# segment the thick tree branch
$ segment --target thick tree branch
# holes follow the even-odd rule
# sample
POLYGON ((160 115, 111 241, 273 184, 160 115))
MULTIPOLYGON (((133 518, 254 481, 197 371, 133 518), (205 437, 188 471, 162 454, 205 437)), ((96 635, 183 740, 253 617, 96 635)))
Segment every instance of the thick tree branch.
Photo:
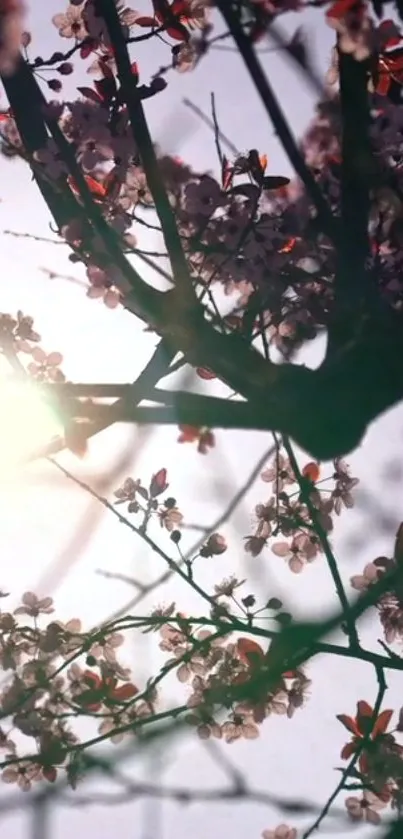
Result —
POLYGON ((341 191, 341 233, 337 255, 338 259, 335 281, 335 301, 329 324, 328 356, 332 354, 351 340, 361 328, 365 312, 374 312, 380 304, 379 285, 375 272, 369 267, 370 247, 368 230, 370 206, 370 185, 374 176, 375 166, 369 138, 370 117, 368 95, 368 62, 355 60, 353 56, 339 51, 340 96, 342 132, 341 191))
POLYGON ((170 260, 175 282, 175 287, 178 292, 177 301, 179 309, 198 309, 198 304, 173 213, 162 178, 141 101, 131 67, 131 62, 114 0, 97 0, 97 6, 105 21, 113 47, 123 98, 127 106, 134 142, 138 150, 141 162, 160 222, 165 244, 170 260))
MULTIPOLYGON (((328 356, 320 369, 314 372, 303 367, 286 364, 279 366, 267 361, 240 336, 221 334, 205 321, 201 312, 184 316, 174 290, 164 294, 145 284, 121 252, 116 241, 109 250, 111 231, 89 195, 87 186, 68 144, 58 126, 43 117, 44 98, 27 64, 21 59, 15 75, 4 80, 7 94, 30 161, 35 151, 47 144, 46 120, 60 144, 79 187, 82 204, 77 202, 69 189, 56 188, 37 175, 38 166, 33 168, 42 193, 59 227, 78 216, 92 230, 100 230, 112 258, 135 289, 125 302, 129 309, 140 316, 165 338, 169 353, 183 352, 188 364, 211 368, 222 381, 248 401, 249 405, 236 407, 246 422, 239 427, 275 430, 287 434, 302 448, 318 459, 325 460, 348 453, 359 444, 369 423, 380 414, 401 400, 403 395, 403 375, 400 360, 403 349, 402 319, 396 312, 379 310, 362 318, 362 323, 336 353, 328 356)), ((165 417, 142 413, 142 421, 173 421, 182 423, 218 427, 223 423, 223 406, 210 406, 208 413, 196 415, 195 405, 181 400, 165 409, 165 417)), ((241 31, 236 33, 262 87, 261 94, 271 107, 273 103, 270 90, 249 43, 241 31)), ((114 419, 110 414, 97 420, 108 425, 114 419)), ((225 420, 224 427, 238 427, 239 415, 236 423, 225 420)), ((130 420, 139 421, 139 415, 132 414, 130 420)), ((361 243, 366 231, 362 228, 361 243)), ((123 411, 121 405, 114 415, 123 411)))

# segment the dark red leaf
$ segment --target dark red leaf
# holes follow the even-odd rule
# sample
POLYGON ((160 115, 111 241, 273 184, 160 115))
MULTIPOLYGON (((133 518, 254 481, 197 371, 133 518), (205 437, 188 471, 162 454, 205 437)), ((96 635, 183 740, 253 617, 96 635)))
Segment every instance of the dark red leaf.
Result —
POLYGON ((231 186, 233 180, 234 174, 234 170, 225 155, 222 160, 222 170, 221 174, 222 184, 223 189, 226 190, 231 186))
POLYGON ((100 80, 95 80, 94 83, 96 89, 102 101, 108 103, 113 99, 116 94, 117 89, 115 80, 112 74, 112 77, 106 77, 100 80))
POLYGON ((128 683, 114 689, 112 694, 113 698, 117 700, 124 701, 134 697, 139 691, 137 687, 132 684, 128 683))
POLYGON ((80 47, 80 58, 85 59, 93 52, 94 52, 98 45, 98 42, 94 39, 89 39, 80 47))
POLYGON ((97 104, 103 101, 99 94, 93 89, 88 87, 78 87, 77 89, 79 93, 80 93, 86 98, 97 104))
POLYGON ((216 376, 210 369, 206 368, 202 368, 198 367, 197 369, 196 367, 196 372, 199 377, 204 380, 211 380, 216 378, 216 376))
POLYGON ((286 186, 290 184, 290 179, 286 177, 280 176, 265 176, 263 180, 263 188, 269 190, 278 189, 286 186))
POLYGON ((247 665, 252 665, 257 663, 264 658, 264 652, 261 646, 256 642, 250 638, 242 637, 237 640, 236 645, 239 658, 247 665))
POLYGON ((355 736, 359 736, 360 732, 358 728, 357 723, 355 719, 345 714, 336 715, 336 719, 342 723, 347 729, 349 731, 355 735, 355 736))
POLYGON ((155 17, 145 16, 141 16, 136 19, 136 26, 145 27, 154 27, 154 28, 158 27, 158 22, 156 18, 155 17))

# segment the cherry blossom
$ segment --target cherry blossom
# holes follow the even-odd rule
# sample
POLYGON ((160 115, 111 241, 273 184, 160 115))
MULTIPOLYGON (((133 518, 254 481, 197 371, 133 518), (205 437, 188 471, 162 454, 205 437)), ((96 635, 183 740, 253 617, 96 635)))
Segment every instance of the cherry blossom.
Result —
POLYGON ((99 638, 92 646, 89 651, 89 655, 93 655, 95 659, 102 657, 109 661, 114 661, 116 658, 116 650, 124 643, 124 636, 120 633, 112 633, 111 635, 99 638))
POLYGON ((254 722, 252 716, 245 713, 238 713, 236 709, 229 720, 223 724, 222 729, 223 737, 226 743, 232 743, 241 738, 252 740, 259 737, 259 728, 254 722))
POLYGON ((273 492, 280 492, 287 486, 289 486, 295 483, 295 477, 288 459, 284 455, 280 454, 275 458, 271 466, 263 471, 260 478, 265 482, 272 483, 272 488, 273 492))
POLYGON ((39 599, 37 597, 33 592, 26 592, 22 598, 23 605, 14 610, 14 614, 26 614, 36 618, 40 614, 51 614, 54 610, 52 597, 46 597, 39 599))
POLYGON ((84 23, 83 16, 84 2, 80 1, 79 3, 70 3, 65 12, 59 13, 52 17, 52 23, 58 30, 60 36, 64 38, 74 38, 78 40, 83 40, 89 35, 84 23))
POLYGON ((306 534, 300 533, 295 536, 290 544, 286 542, 281 542, 275 543, 270 547, 274 554, 285 559, 288 563, 290 570, 294 573, 300 573, 303 569, 306 562, 310 562, 314 560, 317 554, 317 549, 315 545, 306 534))
POLYGON ((33 361, 28 364, 28 371, 37 381, 44 381, 63 382, 66 378, 60 369, 60 365, 63 360, 63 356, 58 352, 54 352, 46 354, 43 349, 39 347, 35 347, 31 353, 33 361))
POLYGON ((209 557, 221 555, 223 553, 227 550, 227 546, 226 542, 224 538, 221 534, 217 533, 212 533, 205 544, 200 551, 200 556, 205 557, 209 557))
POLYGON ((277 828, 264 830, 261 835, 263 839, 297 839, 297 829, 289 826, 285 824, 281 824, 276 827, 277 828))
POLYGON ((32 782, 41 780, 41 768, 29 762, 19 761, 19 762, 9 766, 4 769, 1 775, 2 780, 6 783, 17 783, 20 788, 23 792, 29 792, 32 787, 32 782))
POLYGON ((375 564, 371 562, 372 563, 367 563, 363 570, 362 575, 354 575, 350 580, 352 587, 359 591, 365 590, 370 585, 378 580, 380 575, 380 571, 375 564))
POLYGON ((121 303, 121 295, 119 289, 113 285, 106 271, 94 265, 90 265, 87 269, 87 275, 90 282, 90 286, 87 291, 87 296, 92 299, 101 299, 107 308, 114 309, 121 303))
POLYGON ((358 821, 365 820, 372 824, 376 825, 380 823, 380 815, 379 811, 385 808, 386 803, 369 790, 360 798, 352 796, 346 797, 345 804, 348 814, 353 821, 358 821))
POLYGON ((47 175, 52 179, 57 180, 68 174, 68 167, 63 157, 62 153, 58 148, 53 138, 48 139, 46 147, 36 152, 35 157, 38 162, 44 169, 47 175))
POLYGON ((211 177, 205 176, 198 182, 189 183, 186 187, 184 193, 184 205, 187 212, 192 215, 197 216, 208 217, 219 207, 222 202, 222 193, 218 183, 211 177))

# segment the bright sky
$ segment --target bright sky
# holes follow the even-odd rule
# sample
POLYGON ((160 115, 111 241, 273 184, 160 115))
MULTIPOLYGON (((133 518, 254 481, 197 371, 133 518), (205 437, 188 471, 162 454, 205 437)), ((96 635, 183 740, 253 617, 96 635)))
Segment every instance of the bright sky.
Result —
MULTIPOLYGON (((106 580, 95 573, 99 568, 151 582, 166 569, 162 563, 93 500, 45 463, 19 469, 13 468, 9 441, 17 436, 24 446, 33 427, 43 429, 44 420, 35 418, 35 403, 24 406, 24 414, 7 415, 5 393, 0 390, 0 536, 3 559, 0 589, 12 592, 13 602, 27 588, 55 597, 58 618, 80 617, 88 627, 124 606, 135 592, 123 583, 106 580)), ((64 356, 63 370, 70 381, 133 381, 147 361, 156 339, 140 330, 126 311, 110 311, 87 298, 81 286, 48 278, 40 271, 41 266, 82 279, 82 270, 69 264, 67 248, 2 235, 0 255, 0 311, 33 315, 45 351, 59 350, 64 356)), ((376 689, 372 668, 347 661, 315 660, 308 669, 314 684, 308 706, 291 721, 282 718, 266 721, 258 741, 224 746, 224 755, 243 771, 251 787, 278 795, 305 798, 321 805, 338 781, 339 751, 346 737, 334 714, 354 711, 357 699, 374 700, 376 689)), ((217 447, 204 459, 189 447, 178 446, 175 427, 144 433, 116 426, 94 439, 84 464, 65 454, 60 462, 103 494, 110 494, 129 475, 147 480, 158 468, 167 467, 171 488, 187 520, 209 526, 221 513, 270 443, 268 434, 217 433, 217 447), (101 485, 116 463, 120 463, 112 488, 101 485)), ((215 92, 220 125, 240 149, 256 148, 267 153, 273 174, 289 174, 289 167, 236 54, 216 51, 205 60, 194 74, 169 76, 169 88, 145 106, 156 140, 200 169, 216 169, 214 138, 180 103, 184 95, 208 113, 211 90, 215 92)), ((113 807, 94 806, 76 809, 59 805, 51 814, 51 839, 87 836, 106 839, 118 834, 124 839, 206 839, 230 832, 232 839, 259 839, 262 830, 286 821, 295 825, 307 822, 252 803, 162 805, 133 802, 113 807)), ((403 442, 402 410, 394 410, 374 425, 360 450, 348 460, 371 501, 342 517, 332 540, 345 580, 380 553, 390 554, 394 533, 401 516, 399 477, 391 479, 403 442)), ((256 595, 282 597, 298 614, 319 615, 335 602, 333 588, 324 560, 316 562, 297 578, 268 550, 254 561, 240 549, 242 536, 248 533, 254 503, 267 500, 267 486, 258 481, 235 517, 223 529, 231 550, 201 566, 200 584, 210 587, 233 572, 248 577, 256 595)), ((49 237, 49 213, 22 163, 1 161, 0 231, 6 229, 49 237)), ((203 789, 222 785, 227 780, 205 749, 191 736, 161 756, 168 764, 164 782, 203 789)), ((301 133, 312 113, 313 96, 293 68, 275 53, 264 56, 264 64, 296 133, 301 133)), ((46 56, 63 47, 49 18, 64 7, 63 0, 31 1, 32 53, 46 56)), ((150 675, 157 662, 155 636, 130 637, 127 655, 137 681, 150 675)), ((175 599, 187 612, 202 610, 200 602, 182 585, 172 582, 141 605, 143 613, 160 602, 175 599)), ((321 12, 305 15, 304 22, 312 34, 319 66, 325 68, 333 34, 323 25, 321 12)), ((155 41, 152 47, 142 45, 136 55, 145 79, 169 58, 155 41)), ((2 835, 16 839, 27 836, 28 814, 23 812, 3 819, 2 835)), ((391 673, 386 707, 399 707, 399 679, 391 673)), ((376 644, 377 626, 366 620, 362 635, 369 645, 376 644)), ((64 85, 66 97, 88 78, 81 71, 64 85)), ((99 779, 83 786, 77 795, 106 788, 99 779)), ((149 769, 140 763, 127 768, 135 778, 149 769)), ((287 23, 291 33, 302 19, 290 16, 287 23)), ((168 537, 161 534, 161 547, 172 549, 168 537)), ((0 802, 11 790, 0 786, 0 802)), ((179 688, 172 682, 172 692, 180 696, 179 688)))

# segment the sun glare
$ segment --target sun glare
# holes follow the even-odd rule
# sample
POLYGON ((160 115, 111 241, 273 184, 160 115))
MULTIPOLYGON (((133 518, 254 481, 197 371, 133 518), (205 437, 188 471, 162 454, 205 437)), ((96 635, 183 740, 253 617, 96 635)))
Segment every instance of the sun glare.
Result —
POLYGON ((33 383, 12 383, 0 380, 0 479, 7 473, 43 447, 61 432, 61 426, 56 414, 44 400, 39 390, 33 383))

